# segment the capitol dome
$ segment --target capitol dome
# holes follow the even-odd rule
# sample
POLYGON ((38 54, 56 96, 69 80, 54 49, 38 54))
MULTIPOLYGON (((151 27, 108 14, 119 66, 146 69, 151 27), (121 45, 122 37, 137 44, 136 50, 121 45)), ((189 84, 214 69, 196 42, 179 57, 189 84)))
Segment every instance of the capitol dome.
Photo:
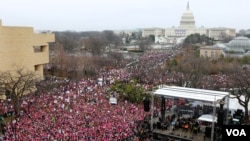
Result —
POLYGON ((195 28, 195 22, 194 17, 192 12, 189 8, 189 3, 187 3, 187 8, 185 12, 183 14, 180 21, 180 25, 179 28, 185 28, 183 29, 188 28, 195 28))
POLYGON ((240 36, 241 37, 237 37, 235 38, 227 44, 228 48, 228 50, 234 51, 238 51, 237 50, 242 52, 243 51, 245 52, 250 51, 250 40, 249 38, 240 36))

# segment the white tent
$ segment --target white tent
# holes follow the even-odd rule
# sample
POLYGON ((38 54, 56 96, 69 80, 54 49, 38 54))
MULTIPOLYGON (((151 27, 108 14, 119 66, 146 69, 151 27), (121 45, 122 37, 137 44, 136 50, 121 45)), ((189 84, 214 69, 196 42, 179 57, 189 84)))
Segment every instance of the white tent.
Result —
MULTIPOLYGON (((229 101, 229 109, 232 110, 243 109, 241 110, 245 111, 244 107, 240 105, 237 98, 230 98, 229 101)), ((244 98, 245 98, 243 95, 242 97, 240 97, 244 102, 244 98)), ((248 108, 250 111, 250 103, 249 101, 248 108)))
POLYGON ((207 114, 203 115, 201 115, 198 119, 198 121, 202 121, 211 122, 217 122, 217 117, 213 115, 207 114))
POLYGON ((229 95, 229 92, 219 91, 209 90, 201 89, 189 88, 185 87, 171 86, 164 86, 156 90, 156 91, 152 94, 166 97, 171 97, 182 98, 199 101, 204 101, 213 103, 223 99, 229 95))

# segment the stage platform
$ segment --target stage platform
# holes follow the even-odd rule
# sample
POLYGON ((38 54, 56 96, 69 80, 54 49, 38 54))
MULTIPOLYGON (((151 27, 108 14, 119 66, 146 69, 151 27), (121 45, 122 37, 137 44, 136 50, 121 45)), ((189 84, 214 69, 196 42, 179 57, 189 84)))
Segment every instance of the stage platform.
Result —
MULTIPOLYGON (((158 127, 159 117, 160 117, 158 113, 158 116, 154 117, 153 118, 153 123, 156 124, 153 130, 153 134, 155 138, 154 141, 167 141, 168 136, 169 137, 175 140, 170 140, 172 141, 211 141, 211 133, 209 134, 204 138, 205 134, 205 131, 206 125, 201 124, 199 125, 200 129, 198 133, 197 134, 193 133, 190 129, 187 131, 184 129, 180 128, 173 131, 172 130, 172 125, 170 125, 165 129, 162 130, 161 127, 158 127), (157 138, 158 135, 160 138, 161 139, 157 138)), ((166 118, 167 116, 171 116, 174 114, 178 114, 174 112, 176 107, 174 105, 171 109, 166 111, 165 114, 166 118)), ((190 114, 189 116, 184 114, 183 113, 182 118, 189 118, 190 114)), ((151 121, 151 118, 148 120, 151 121)))
POLYGON ((180 129, 173 131, 169 129, 161 130, 163 129, 154 129, 153 132, 154 141, 166 141, 168 137, 169 138, 174 139, 179 141, 210 141, 211 139, 210 137, 206 137, 205 140, 204 139, 204 134, 205 136, 204 132, 202 132, 195 134, 190 131, 185 131, 182 129, 180 129))

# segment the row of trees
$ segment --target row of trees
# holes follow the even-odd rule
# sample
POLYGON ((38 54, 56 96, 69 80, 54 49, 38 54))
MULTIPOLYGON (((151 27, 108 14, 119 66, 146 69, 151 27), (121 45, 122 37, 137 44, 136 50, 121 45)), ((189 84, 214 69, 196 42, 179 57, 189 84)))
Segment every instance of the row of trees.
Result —
POLYGON ((101 46, 106 46, 110 44, 112 44, 116 46, 122 43, 121 37, 117 36, 119 35, 114 34, 114 32, 109 30, 104 30, 106 31, 98 32, 74 32, 70 31, 60 32, 54 32, 55 36, 55 42, 50 44, 50 47, 51 51, 54 51, 58 45, 59 44, 62 46, 67 53, 73 53, 77 52, 85 46, 85 42, 86 40, 90 40, 92 42, 93 42, 92 40, 97 41, 100 43, 102 43, 101 46))
POLYGON ((205 35, 201 35, 197 33, 193 34, 192 34, 185 38, 184 43, 184 45, 191 44, 200 44, 213 45, 214 43, 214 39, 211 38, 205 35))
POLYGON ((56 48, 56 50, 52 56, 51 54, 50 61, 50 65, 45 70, 45 74, 59 76, 64 77, 77 78, 81 77, 86 76, 90 77, 96 75, 98 71, 103 69, 104 68, 115 68, 120 66, 126 62, 126 61, 121 53, 117 52, 106 52, 104 56, 104 50, 101 51, 97 49, 99 45, 101 45, 100 41, 93 39, 87 41, 87 44, 91 44, 89 46, 90 53, 92 49, 94 55, 87 53, 83 54, 79 52, 72 55, 68 53, 64 50, 63 46, 59 45, 56 48))
POLYGON ((184 44, 188 45, 186 44, 198 44, 213 45, 215 41, 216 40, 221 41, 223 43, 227 43, 233 39, 235 37, 230 36, 223 32, 218 36, 218 39, 211 38, 203 34, 204 35, 201 35, 197 33, 189 35, 186 39, 185 37, 184 44))
POLYGON ((108 49, 119 49, 118 46, 137 45, 139 46, 141 51, 143 51, 147 50, 150 44, 154 43, 155 38, 153 34, 148 37, 142 37, 142 32, 140 31, 132 32, 131 34, 123 32, 119 34, 115 34, 113 31, 109 30, 105 30, 101 32, 94 31, 96 32, 74 32, 70 31, 60 32, 54 32, 55 36, 55 42, 50 44, 50 49, 52 52, 56 51, 58 45, 63 47, 65 52, 70 53, 88 52, 95 56, 103 55, 101 54, 108 49), (124 41, 125 38, 125 43, 124 41))
POLYGON ((80 74, 84 73, 84 75, 91 75, 91 76, 95 75, 97 70, 99 70, 104 67, 116 67, 121 66, 122 62, 130 61, 128 60, 124 60, 124 56, 118 52, 113 52, 112 49, 118 49, 117 45, 121 44, 121 38, 129 36, 131 40, 137 40, 136 44, 140 47, 140 51, 148 50, 149 45, 153 44, 154 37, 152 36, 145 38, 141 38, 140 32, 136 33, 132 33, 132 35, 124 34, 117 35, 112 31, 106 31, 100 32, 55 32, 56 36, 56 41, 50 47, 52 51, 50 59, 50 66, 49 71, 44 71, 48 74, 60 76, 70 76, 72 79, 72 74, 80 74))

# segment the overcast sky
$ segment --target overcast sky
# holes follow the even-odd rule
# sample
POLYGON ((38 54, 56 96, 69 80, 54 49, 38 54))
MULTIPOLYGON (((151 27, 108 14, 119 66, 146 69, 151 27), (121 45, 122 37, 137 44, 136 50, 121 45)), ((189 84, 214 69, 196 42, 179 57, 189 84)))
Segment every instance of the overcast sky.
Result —
POLYGON ((4 26, 23 26, 34 27, 35 30, 42 30, 63 31, 67 30, 82 31, 92 31, 132 29, 157 27, 164 28, 175 26, 179 26, 179 22, 183 13, 186 9, 187 2, 190 2, 190 8, 194 15, 197 27, 203 26, 208 28, 211 27, 226 27, 235 28, 236 30, 243 29, 250 29, 250 0, 6 0, 1 2, 0 7, 0 18, 4 26))

